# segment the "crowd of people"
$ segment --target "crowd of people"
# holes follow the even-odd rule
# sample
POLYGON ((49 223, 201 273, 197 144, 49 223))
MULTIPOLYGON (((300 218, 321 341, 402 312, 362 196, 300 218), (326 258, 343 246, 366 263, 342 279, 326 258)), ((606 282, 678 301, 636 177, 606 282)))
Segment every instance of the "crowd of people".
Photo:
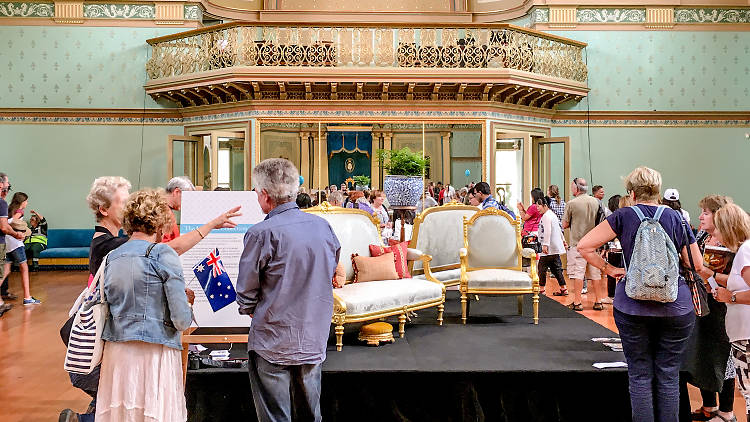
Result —
MULTIPOLYGON (((539 246, 538 261, 540 291, 546 295, 548 273, 558 281, 554 296, 570 296, 568 308, 583 311, 583 294, 592 294, 594 311, 610 303, 628 366, 629 388, 633 421, 669 421, 686 420, 734 421, 734 391, 738 385, 750 416, 750 216, 728 196, 708 195, 697 204, 701 211, 695 230, 675 188, 663 189, 659 171, 639 166, 624 179, 625 193, 605 198, 605 188, 598 185, 589 190, 588 180, 575 177, 570 184, 571 200, 564 202, 556 185, 531 190, 531 204, 516 203, 523 236, 537 236, 539 246), (645 300, 634 286, 650 274, 657 274, 674 287, 674 299, 645 300), (667 246, 665 257, 656 257, 650 268, 643 267, 644 224, 655 226, 667 246), (696 316, 692 270, 707 290, 708 315, 696 316), (701 389, 702 407, 691 410, 687 385, 701 389)), ((130 194, 131 182, 121 177, 97 177, 86 199, 96 221, 89 259, 89 284, 107 257, 101 281, 92 295, 106 294, 109 310, 102 335, 105 345, 101 365, 89 374, 70 373, 71 383, 93 398, 87 411, 62 410, 60 421, 187 420, 183 383, 180 334, 191 324, 194 294, 184 283, 179 256, 200 242, 212 230, 237 226, 231 219, 242 214, 237 206, 193 231, 181 234, 173 211, 180 211, 182 192, 196 189, 187 177, 175 177, 162 189, 144 189, 130 194)), ((266 220, 251 227, 245 235, 236 289, 239 312, 253 317, 248 343, 250 384, 259 420, 289 420, 292 414, 320 420, 321 363, 325 360, 333 302, 330 282, 338 266, 340 246, 330 226, 323 219, 300 211, 325 201, 334 206, 361 209, 378 217, 383 232, 394 229, 386 195, 380 190, 349 191, 344 184, 309 194, 300 188, 298 170, 286 159, 264 160, 253 169, 253 183, 266 220), (314 236, 296 236, 300 229, 314 236)), ((7 203, 11 186, 8 175, 0 172, 0 253, 6 260, 0 268, 3 283, 0 315, 10 309, 9 301, 18 299, 6 289, 11 265, 19 265, 25 305, 41 304, 30 293, 29 272, 37 269, 40 252, 46 247, 47 220, 31 209, 28 223, 24 219, 30 196, 16 191, 7 203)), ((477 182, 461 188, 428 182, 416 213, 441 204, 462 203, 482 209, 497 208, 515 219, 517 214, 493 195, 487 182, 477 182)))

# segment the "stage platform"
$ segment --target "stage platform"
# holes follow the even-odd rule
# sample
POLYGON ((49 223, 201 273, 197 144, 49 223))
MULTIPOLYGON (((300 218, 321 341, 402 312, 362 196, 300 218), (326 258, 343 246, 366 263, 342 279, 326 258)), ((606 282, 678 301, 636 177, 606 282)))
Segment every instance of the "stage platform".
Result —
MULTIPOLYGON (((534 327, 531 317, 531 297, 526 297, 523 316, 517 315, 516 297, 481 296, 479 301, 472 301, 469 324, 460 324, 460 304, 457 291, 449 291, 446 303, 444 326, 437 326, 435 309, 422 310, 406 327, 406 338, 378 347, 362 345, 357 340, 358 325, 346 326, 343 351, 336 353, 333 334, 329 340, 328 356, 323 368, 323 387, 321 403, 324 420, 345 421, 543 421, 630 420, 630 411, 626 369, 599 370, 591 366, 596 362, 624 361, 624 355, 590 339, 597 337, 617 337, 613 332, 546 297, 540 297, 540 324, 534 327)), ((246 368, 222 369, 207 368, 188 371, 186 392, 190 421, 255 420, 246 368)), ((232 348, 232 358, 247 358, 246 345, 236 343, 232 348)), ((211 346, 226 349, 228 345, 211 346)))

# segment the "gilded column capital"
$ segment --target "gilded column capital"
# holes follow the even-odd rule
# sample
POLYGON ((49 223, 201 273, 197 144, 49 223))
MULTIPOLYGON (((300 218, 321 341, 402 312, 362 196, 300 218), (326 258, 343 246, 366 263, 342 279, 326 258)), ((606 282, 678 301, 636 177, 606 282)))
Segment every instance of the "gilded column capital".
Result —
POLYGON ((656 8, 646 7, 646 21, 644 25, 646 28, 665 29, 671 29, 674 25, 674 8, 670 7, 666 8, 656 8))
POLYGON ((84 22, 83 2, 75 2, 62 1, 54 3, 55 7, 55 15, 53 19, 56 23, 75 24, 80 24, 84 22))
POLYGON ((185 3, 179 2, 157 2, 155 5, 155 23, 158 25, 181 25, 184 23, 185 15, 185 3))

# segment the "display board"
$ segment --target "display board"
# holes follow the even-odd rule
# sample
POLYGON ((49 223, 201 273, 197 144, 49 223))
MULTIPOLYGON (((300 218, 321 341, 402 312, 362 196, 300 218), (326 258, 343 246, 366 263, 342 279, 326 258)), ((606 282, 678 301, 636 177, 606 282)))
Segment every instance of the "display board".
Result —
POLYGON ((261 209, 255 192, 247 191, 184 191, 182 195, 180 234, 183 235, 202 226, 219 215, 236 206, 241 206, 241 216, 231 219, 239 225, 235 228, 213 230, 195 246, 181 256, 182 268, 187 287, 195 291, 195 301, 193 308, 195 320, 192 326, 203 327, 249 327, 251 320, 249 316, 239 315, 235 289, 239 268, 239 262, 244 246, 243 241, 246 231, 265 217, 261 209))

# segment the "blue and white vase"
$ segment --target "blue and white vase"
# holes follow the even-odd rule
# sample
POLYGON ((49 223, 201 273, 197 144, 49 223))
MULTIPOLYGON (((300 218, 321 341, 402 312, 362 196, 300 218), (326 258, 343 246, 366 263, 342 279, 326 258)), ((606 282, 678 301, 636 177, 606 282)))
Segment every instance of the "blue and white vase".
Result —
POLYGON ((383 189, 388 201, 391 206, 415 206, 419 200, 423 191, 424 187, 423 181, 421 176, 386 175, 383 185, 383 189))

